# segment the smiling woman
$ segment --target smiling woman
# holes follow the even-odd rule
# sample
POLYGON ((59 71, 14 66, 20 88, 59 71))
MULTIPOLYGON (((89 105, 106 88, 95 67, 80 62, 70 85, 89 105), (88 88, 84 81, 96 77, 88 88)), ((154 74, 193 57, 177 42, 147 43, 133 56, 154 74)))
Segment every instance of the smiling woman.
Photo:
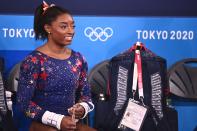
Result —
MULTIPOLYGON (((80 53, 68 48, 67 45, 71 44, 74 34, 74 27, 75 27, 73 18, 70 12, 58 6, 53 5, 49 5, 45 2, 37 8, 35 12, 34 21, 34 26, 35 36, 36 40, 48 40, 43 45, 39 47, 27 56, 21 65, 20 70, 19 81, 18 86, 16 107, 19 111, 24 113, 26 117, 32 121, 28 126, 23 124, 23 130, 28 130, 29 126, 31 131, 46 130, 50 129, 53 130, 74 130, 78 128, 83 127, 78 123, 79 119, 83 119, 87 114, 89 112, 93 110, 94 106, 91 100, 90 91, 90 87, 88 83, 87 76, 87 63, 84 58, 80 53)), ((86 126, 85 126, 86 130, 95 130, 86 126)), ((28 122, 21 122, 26 123, 28 122)))

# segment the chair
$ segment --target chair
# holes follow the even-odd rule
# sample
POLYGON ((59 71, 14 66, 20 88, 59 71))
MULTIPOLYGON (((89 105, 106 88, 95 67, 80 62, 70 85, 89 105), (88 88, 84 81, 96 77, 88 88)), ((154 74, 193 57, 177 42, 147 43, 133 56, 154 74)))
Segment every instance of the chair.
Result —
POLYGON ((93 127, 99 130, 99 131, 103 131, 103 125, 104 121, 103 121, 105 116, 107 116, 108 110, 107 92, 108 79, 109 79, 108 75, 109 69, 109 60, 106 60, 99 63, 92 68, 88 76, 88 79, 91 86, 92 100, 95 106, 94 115, 91 120, 93 124, 90 126, 95 126, 93 127))
POLYGON ((109 65, 109 60, 104 60, 106 61, 103 61, 99 63, 95 66, 93 67, 88 76, 88 79, 91 86, 91 90, 93 98, 93 100, 99 99, 103 99, 104 101, 107 91, 107 87, 108 75, 109 69, 108 71, 109 65))
POLYGON ((18 82, 19 77, 20 67, 21 63, 17 63, 11 70, 9 75, 8 78, 8 83, 7 90, 11 91, 16 93, 17 92, 18 82))
POLYGON ((197 64, 197 58, 188 58, 190 59, 185 59, 177 62, 169 68, 168 73, 170 93, 174 94, 175 95, 180 97, 185 98, 197 99, 197 66, 194 64, 197 64))
POLYGON ((173 94, 172 100, 171 104, 176 107, 177 112, 178 110, 179 118, 179 129, 186 130, 192 130, 196 131, 196 113, 195 113, 197 102, 196 104, 197 96, 197 58, 187 58, 189 59, 184 59, 177 62, 169 68, 168 73, 168 78, 170 93, 173 94), (184 129, 182 125, 186 123, 187 123, 184 127, 184 129), (188 119, 190 122, 188 123, 188 119))

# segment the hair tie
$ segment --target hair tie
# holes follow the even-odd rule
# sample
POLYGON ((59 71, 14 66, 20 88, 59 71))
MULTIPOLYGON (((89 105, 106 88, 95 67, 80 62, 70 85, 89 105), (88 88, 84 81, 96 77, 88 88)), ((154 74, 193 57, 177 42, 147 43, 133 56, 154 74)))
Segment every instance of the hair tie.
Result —
POLYGON ((44 0, 43 2, 43 15, 45 13, 48 8, 55 6, 55 4, 48 5, 44 0))

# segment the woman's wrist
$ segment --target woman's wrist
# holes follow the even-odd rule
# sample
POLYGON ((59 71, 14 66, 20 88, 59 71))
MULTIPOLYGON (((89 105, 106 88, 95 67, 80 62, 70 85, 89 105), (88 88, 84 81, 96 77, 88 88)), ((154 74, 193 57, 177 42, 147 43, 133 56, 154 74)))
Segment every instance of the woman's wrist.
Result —
POLYGON ((42 123, 47 125, 55 127, 59 130, 60 130, 61 126, 61 122, 64 116, 65 115, 58 114, 48 111, 47 111, 43 114, 42 119, 42 123))
POLYGON ((89 112, 91 112, 94 108, 94 106, 92 102, 82 102, 78 103, 85 109, 85 112, 81 119, 85 118, 89 112))

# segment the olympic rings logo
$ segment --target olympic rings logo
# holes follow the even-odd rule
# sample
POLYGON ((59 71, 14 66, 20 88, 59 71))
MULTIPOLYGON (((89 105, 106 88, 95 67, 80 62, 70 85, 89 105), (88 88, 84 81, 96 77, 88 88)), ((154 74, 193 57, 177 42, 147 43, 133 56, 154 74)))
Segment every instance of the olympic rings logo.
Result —
POLYGON ((104 29, 100 27, 96 27, 94 30, 92 27, 86 27, 84 31, 85 36, 89 38, 91 41, 95 41, 99 40, 103 42, 107 41, 111 36, 112 38, 113 32, 112 28, 108 27, 104 28, 104 29))

